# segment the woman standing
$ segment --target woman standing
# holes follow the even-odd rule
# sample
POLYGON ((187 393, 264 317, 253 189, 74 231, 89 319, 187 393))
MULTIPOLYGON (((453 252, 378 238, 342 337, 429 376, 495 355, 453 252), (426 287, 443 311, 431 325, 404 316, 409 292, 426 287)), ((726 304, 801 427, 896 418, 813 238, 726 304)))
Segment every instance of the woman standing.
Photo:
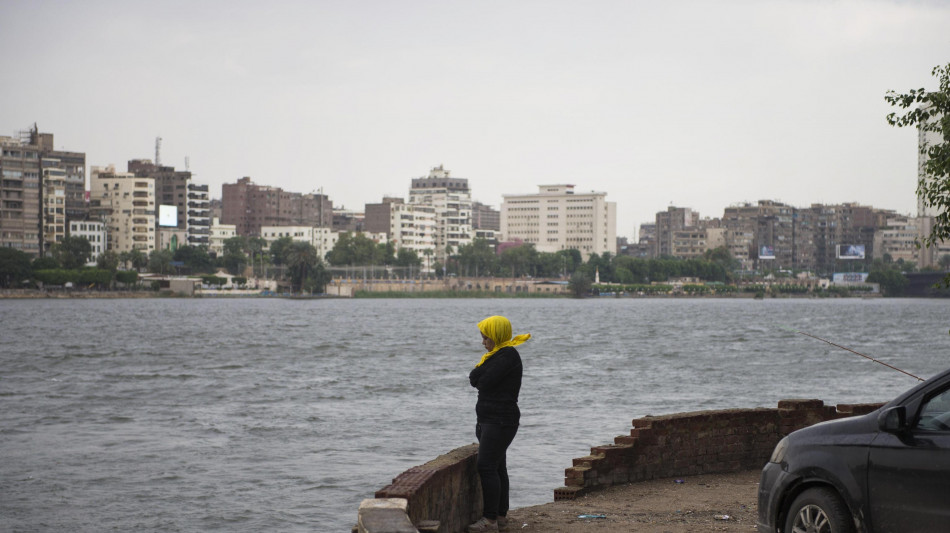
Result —
POLYGON ((478 390, 476 436, 479 442, 477 461, 483 496, 483 517, 466 528, 469 533, 493 532, 507 529, 507 512, 509 508, 509 482, 506 466, 506 450, 516 435, 520 419, 520 411, 517 404, 522 378, 522 363, 519 353, 514 347, 521 344, 530 338, 530 334, 519 335, 513 338, 510 320, 502 316, 491 316, 478 323, 483 345, 487 351, 470 374, 470 384, 478 390))

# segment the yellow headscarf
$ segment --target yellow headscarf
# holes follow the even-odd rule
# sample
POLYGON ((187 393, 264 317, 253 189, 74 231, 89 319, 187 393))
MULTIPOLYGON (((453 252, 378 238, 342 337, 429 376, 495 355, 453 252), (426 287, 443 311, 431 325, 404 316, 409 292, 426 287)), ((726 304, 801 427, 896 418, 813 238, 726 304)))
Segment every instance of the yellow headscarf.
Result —
POLYGON ((506 318, 502 316, 491 316, 478 323, 478 327, 481 333, 494 342, 494 346, 492 350, 484 354, 476 367, 480 366, 501 348, 520 345, 530 338, 531 334, 523 334, 512 338, 512 327, 510 321, 506 318))

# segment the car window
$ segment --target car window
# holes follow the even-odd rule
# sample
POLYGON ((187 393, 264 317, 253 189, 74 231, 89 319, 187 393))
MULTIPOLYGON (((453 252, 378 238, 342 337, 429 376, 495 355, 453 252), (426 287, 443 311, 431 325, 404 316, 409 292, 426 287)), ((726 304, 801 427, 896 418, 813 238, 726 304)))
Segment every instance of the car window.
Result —
POLYGON ((950 431, 950 389, 947 389, 928 399, 921 408, 921 416, 916 429, 927 431, 950 431))

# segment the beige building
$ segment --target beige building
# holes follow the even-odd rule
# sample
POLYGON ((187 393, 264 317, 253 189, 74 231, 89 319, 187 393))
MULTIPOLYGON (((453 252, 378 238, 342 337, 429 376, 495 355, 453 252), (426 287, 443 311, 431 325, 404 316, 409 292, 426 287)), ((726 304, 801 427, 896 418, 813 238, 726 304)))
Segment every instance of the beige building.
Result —
POLYGON ((887 218, 885 225, 875 232, 873 255, 874 259, 883 258, 885 254, 889 255, 893 261, 903 260, 917 262, 918 258, 916 243, 917 238, 922 234, 922 219, 917 217, 893 216, 887 218))
POLYGON ((585 261, 592 253, 617 253, 616 224, 616 203, 606 201, 606 192, 576 193, 573 185, 540 185, 538 194, 522 195, 504 195, 501 210, 501 239, 508 241, 518 240, 533 244, 538 251, 552 253, 562 250, 575 249, 580 251, 585 261))
POLYGON ((232 238, 237 236, 237 226, 233 224, 221 224, 219 217, 213 217, 210 228, 209 251, 219 257, 224 254, 224 243, 227 239, 232 238))
POLYGON ((150 178, 138 177, 131 173, 116 171, 113 164, 106 167, 93 166, 91 170, 90 211, 90 218, 104 222, 108 235, 107 249, 121 253, 137 249, 147 254, 156 248, 156 210, 154 180, 150 178))

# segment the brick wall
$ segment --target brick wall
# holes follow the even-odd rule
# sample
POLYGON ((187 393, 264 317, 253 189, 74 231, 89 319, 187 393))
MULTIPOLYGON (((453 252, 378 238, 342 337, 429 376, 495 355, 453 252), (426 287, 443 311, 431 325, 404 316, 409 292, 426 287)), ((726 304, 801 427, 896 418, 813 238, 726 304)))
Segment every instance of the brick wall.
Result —
POLYGON ((410 522, 424 532, 428 524, 438 523, 437 532, 442 533, 462 532, 464 527, 479 519, 482 511, 482 497, 476 462, 478 445, 472 444, 451 451, 423 465, 411 468, 395 478, 392 483, 376 492, 375 498, 405 498, 408 502, 407 512, 410 522))
POLYGON ((581 494, 614 484, 636 482, 658 478, 729 472, 763 467, 777 442, 792 431, 824 421, 869 413, 883 404, 825 406, 821 400, 781 400, 776 408, 737 409, 686 413, 635 419, 629 436, 618 436, 613 444, 593 447, 590 455, 573 459, 573 466, 565 470, 565 486, 554 490, 554 500, 572 499, 581 494))

